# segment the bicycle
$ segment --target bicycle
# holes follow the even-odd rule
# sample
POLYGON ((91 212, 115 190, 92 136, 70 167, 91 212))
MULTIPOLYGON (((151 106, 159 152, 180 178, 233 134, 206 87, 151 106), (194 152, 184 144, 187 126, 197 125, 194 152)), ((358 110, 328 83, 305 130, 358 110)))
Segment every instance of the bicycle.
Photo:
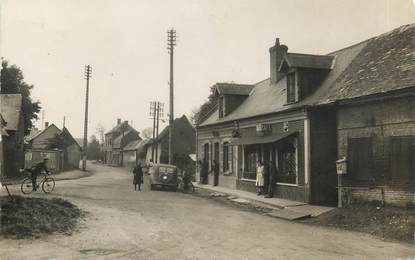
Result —
MULTIPOLYGON (((36 189, 38 189, 41 185, 43 192, 47 194, 48 193, 52 192, 55 186, 55 180, 46 173, 42 172, 43 177, 38 183, 37 181, 36 189)), ((32 177, 28 177, 23 180, 23 181, 21 185, 21 189, 22 193, 26 195, 31 193, 33 192, 32 177)), ((24 169, 20 171, 25 171, 31 173, 33 172, 29 169, 24 169)))
POLYGON ((184 193, 194 193, 195 191, 195 187, 190 179, 191 178, 186 178, 181 176, 177 177, 179 178, 178 189, 184 193))

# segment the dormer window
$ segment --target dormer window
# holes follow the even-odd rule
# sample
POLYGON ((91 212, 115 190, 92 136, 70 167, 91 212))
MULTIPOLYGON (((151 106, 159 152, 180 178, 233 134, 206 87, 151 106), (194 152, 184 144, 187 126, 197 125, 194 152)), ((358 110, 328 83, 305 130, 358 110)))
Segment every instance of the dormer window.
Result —
POLYGON ((223 96, 219 96, 219 101, 218 99, 219 105, 218 103, 219 111, 219 118, 223 118, 224 116, 224 98, 223 96))
POLYGON ((297 101, 296 98, 296 77, 295 72, 290 72, 292 73, 287 74, 287 104, 294 103, 297 101))

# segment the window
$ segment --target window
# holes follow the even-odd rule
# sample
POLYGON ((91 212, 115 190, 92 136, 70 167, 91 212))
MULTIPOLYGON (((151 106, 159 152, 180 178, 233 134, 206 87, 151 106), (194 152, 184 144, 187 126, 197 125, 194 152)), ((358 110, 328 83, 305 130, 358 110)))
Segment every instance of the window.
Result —
POLYGON ((224 142, 223 145, 223 172, 233 171, 232 170, 232 146, 230 146, 228 142, 224 142))
POLYGON ((287 140, 283 143, 279 149, 279 166, 280 166, 278 171, 277 182, 282 183, 297 184, 297 138, 292 138, 287 140))
POLYGON ((400 136, 398 137, 392 137, 391 142, 391 177, 393 181, 415 181, 415 136, 400 136))
POLYGON ((372 146, 372 138, 368 137, 366 138, 352 138, 348 140, 348 157, 350 176, 353 180, 362 181, 373 181, 372 170, 373 157, 372 146))
POLYGON ((248 179, 256 179, 256 174, 257 154, 257 146, 255 145, 246 145, 248 146, 244 146, 244 161, 245 165, 243 173, 243 178, 248 179))
POLYGON ((219 118, 223 118, 224 116, 224 98, 225 97, 221 96, 219 98, 219 118))
POLYGON ((296 102, 296 83, 295 74, 294 72, 287 74, 287 104, 296 102))

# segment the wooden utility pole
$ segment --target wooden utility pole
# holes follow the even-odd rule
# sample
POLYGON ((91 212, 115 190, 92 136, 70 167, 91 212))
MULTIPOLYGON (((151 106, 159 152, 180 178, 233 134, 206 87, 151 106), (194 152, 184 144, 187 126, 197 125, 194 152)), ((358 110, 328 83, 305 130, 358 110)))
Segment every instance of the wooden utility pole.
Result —
POLYGON ((88 109, 89 89, 89 79, 91 78, 92 68, 90 65, 86 65, 85 67, 85 71, 84 75, 86 80, 86 88, 85 107, 85 112, 84 131, 83 150, 82 170, 84 171, 86 170, 87 150, 87 140, 88 120, 88 109))
POLYGON ((153 163, 155 163, 154 156, 155 158, 155 148, 154 150, 156 140, 155 137, 156 118, 156 103, 155 101, 151 101, 150 104, 150 119, 153 119, 152 140, 153 138, 152 147, 152 153, 151 158, 153 163))
POLYGON ((169 164, 173 164, 172 151, 172 139, 174 128, 173 130, 174 110, 174 102, 173 73, 173 69, 174 47, 176 44, 176 32, 173 28, 168 31, 168 51, 170 55, 170 82, 169 80, 170 89, 169 108, 170 106, 169 113, 169 154, 168 152, 169 158, 169 164))

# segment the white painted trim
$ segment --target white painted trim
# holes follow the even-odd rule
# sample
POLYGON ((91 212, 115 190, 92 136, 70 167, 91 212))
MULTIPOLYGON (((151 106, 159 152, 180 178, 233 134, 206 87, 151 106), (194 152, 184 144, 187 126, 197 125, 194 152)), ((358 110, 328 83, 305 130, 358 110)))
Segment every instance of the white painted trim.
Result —
POLYGON ((297 184, 283 183, 277 182, 277 185, 287 186, 298 187, 300 186, 297 184))
POLYGON ((305 179, 304 182, 306 186, 309 182, 310 178, 310 132, 310 123, 309 119, 305 119, 304 122, 304 176, 305 179))
POLYGON ((252 182, 256 182, 256 180, 252 179, 241 178, 240 180, 243 181, 252 182))

